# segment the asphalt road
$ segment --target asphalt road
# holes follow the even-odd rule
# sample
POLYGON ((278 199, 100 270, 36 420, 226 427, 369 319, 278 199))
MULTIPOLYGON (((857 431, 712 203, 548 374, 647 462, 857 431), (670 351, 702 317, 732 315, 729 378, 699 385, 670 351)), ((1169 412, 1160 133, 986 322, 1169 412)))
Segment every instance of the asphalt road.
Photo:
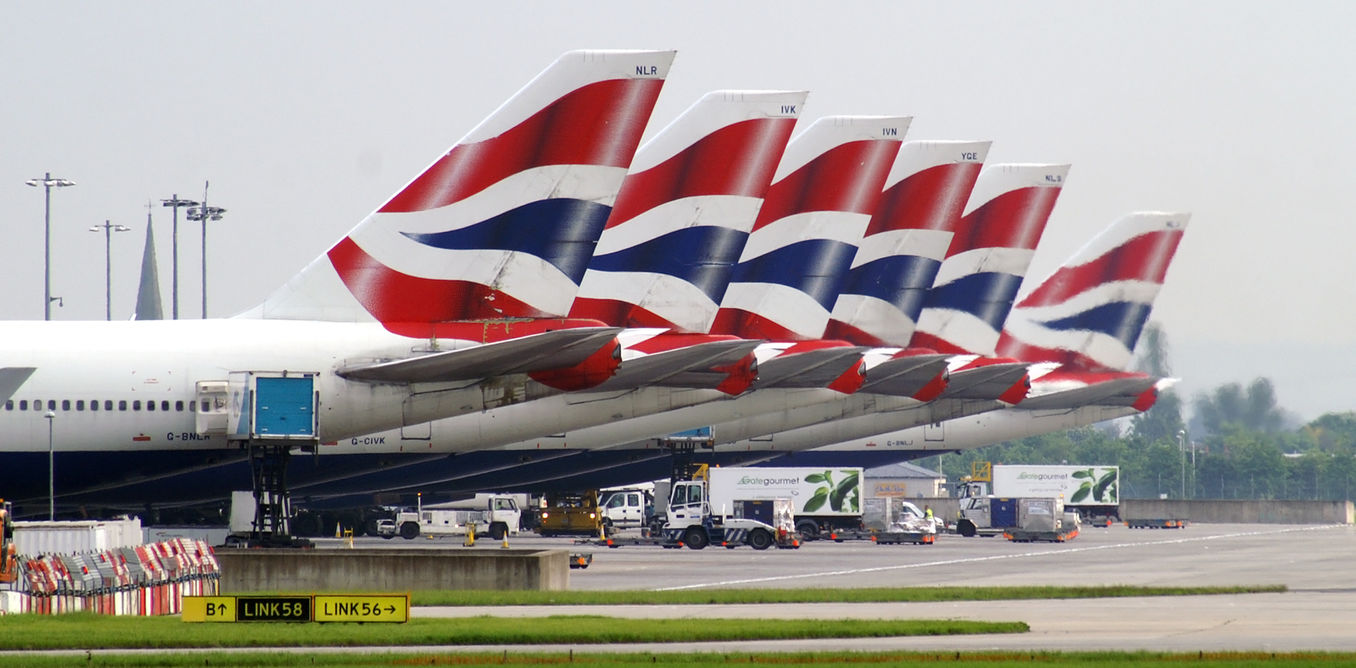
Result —
MULTIPOLYGON (((874 649, 962 650, 999 649, 1198 651, 1225 650, 1289 651, 1302 650, 1356 651, 1356 528, 1349 526, 1193 525, 1181 530, 1133 530, 1120 526, 1087 529, 1070 543, 1012 543, 999 538, 941 537, 931 546, 815 542, 796 550, 707 549, 700 551, 637 547, 609 548, 576 546, 564 539, 513 539, 513 547, 557 547, 594 553, 593 566, 570 573, 572 590, 736 588, 741 587, 886 587, 942 585, 1285 585, 1290 591, 1277 594, 1112 599, 937 603, 668 606, 602 606, 416 609, 416 616, 598 614, 634 618, 942 618, 1026 621, 1032 632, 1018 635, 724 643, 624 647, 641 651, 869 650, 874 649)), ((576 651, 614 649, 609 647, 573 646, 576 651)))
MULTIPOLYGON (((1072 542, 1016 544, 997 538, 940 537, 933 546, 816 542, 795 550, 708 549, 700 551, 638 547, 608 548, 578 545, 564 538, 514 537, 511 546, 593 552, 592 567, 571 572, 572 590, 663 589, 710 589, 744 587, 881 587, 947 585, 1286 585, 1288 592, 1273 594, 983 602, 848 604, 422 607, 413 609, 416 617, 472 616, 610 615, 627 619, 701 618, 926 619, 1021 620, 1032 627, 1026 634, 829 640, 613 645, 459 646, 388 648, 392 651, 433 652, 637 651, 642 652, 882 651, 1075 650, 1222 651, 1356 651, 1356 528, 1348 526, 1200 525, 1178 530, 1131 530, 1123 527, 1087 528, 1072 542)), ((361 546, 464 550, 459 541, 358 539, 361 546)), ((305 654, 354 651, 350 648, 288 648, 275 651, 305 654)), ((321 549, 343 548, 343 541, 319 540, 321 549)), ((499 543, 482 541, 475 549, 495 550, 499 543)), ((135 654, 156 652, 98 651, 102 654, 135 654)), ((50 653, 85 656, 81 651, 50 653)))

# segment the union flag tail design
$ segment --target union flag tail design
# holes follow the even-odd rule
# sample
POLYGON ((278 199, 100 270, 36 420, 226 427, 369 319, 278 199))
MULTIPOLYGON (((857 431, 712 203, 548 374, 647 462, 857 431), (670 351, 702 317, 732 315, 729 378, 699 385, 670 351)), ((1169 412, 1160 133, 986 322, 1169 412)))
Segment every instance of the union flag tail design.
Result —
POLYGON ((782 341, 803 341, 822 337, 842 280, 879 199, 885 181, 911 119, 907 117, 844 117, 820 118, 790 143, 763 203, 712 326, 711 332, 782 341))
POLYGON ((910 346, 928 348, 944 353, 994 355, 999 336, 1070 166, 1064 165, 1009 164, 991 166, 980 173, 965 214, 960 221, 926 301, 910 346))
POLYGON ((689 333, 707 333, 768 186, 784 151, 807 92, 719 91, 706 95, 639 150, 590 261, 570 316, 595 319, 618 326, 665 327, 689 333))
POLYGON ((998 345, 998 354, 1026 361, 1060 362, 1067 369, 1091 371, 1124 371, 1128 366, 1137 342, 1189 220, 1187 213, 1142 212, 1126 215, 1098 235, 1018 303, 1009 316, 998 345))
POLYGON ((674 51, 574 51, 563 55, 321 257, 247 316, 268 318, 423 323, 489 318, 563 316, 569 309, 597 239, 607 219, 673 59, 674 51))
POLYGON ((825 337, 846 340, 859 345, 897 347, 908 347, 926 296, 932 286, 991 143, 986 141, 916 141, 903 143, 886 186, 853 259, 834 305, 825 337))

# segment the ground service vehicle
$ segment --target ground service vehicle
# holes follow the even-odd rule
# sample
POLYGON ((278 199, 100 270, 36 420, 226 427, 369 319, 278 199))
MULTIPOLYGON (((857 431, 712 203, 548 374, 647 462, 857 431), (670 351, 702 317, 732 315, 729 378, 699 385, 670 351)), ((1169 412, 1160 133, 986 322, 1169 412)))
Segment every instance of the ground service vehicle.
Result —
POLYGON ((734 516, 734 503, 713 504, 711 494, 711 483, 707 474, 721 469, 707 469, 702 465, 691 480, 674 481, 666 512, 666 520, 663 530, 664 538, 671 542, 681 543, 696 551, 713 544, 729 547, 745 544, 757 550, 764 550, 774 545, 789 547, 798 545, 794 532, 788 527, 777 527, 761 521, 734 516))
POLYGON ((562 534, 579 534, 596 535, 601 525, 597 492, 591 490, 583 493, 555 493, 546 495, 546 505, 540 510, 537 531, 543 536, 550 536, 562 534))
POLYGON ((10 503, 0 500, 0 583, 14 582, 17 572, 17 557, 13 534, 13 527, 10 503))
POLYGON ((1006 497, 1033 497, 1062 498, 1066 510, 1077 511, 1084 520, 1099 524, 1120 520, 1119 511, 1119 487, 1118 466, 1039 465, 993 465, 991 494, 1006 497))
POLYGON ((602 525, 606 529, 648 526, 655 514, 653 493, 649 489, 633 488, 608 491, 599 504, 602 525))
POLYGON ((861 488, 862 468, 802 468, 727 467, 710 469, 710 504, 717 513, 734 513, 736 503, 777 498, 790 498, 795 519, 795 530, 808 540, 834 531, 862 529, 862 493, 861 488))
POLYGON ((959 514, 956 524, 956 532, 965 537, 1002 534, 1015 541, 1045 540, 1064 541, 1077 535, 1078 521, 1076 513, 1065 513, 1063 499, 1057 496, 1035 497, 1010 497, 991 495, 989 491, 990 466, 986 463, 975 463, 972 476, 958 484, 959 514))
POLYGON ((500 540, 509 535, 518 533, 520 529, 521 511, 512 495, 488 495, 483 498, 479 497, 466 505, 477 504, 478 508, 424 508, 421 503, 414 512, 402 511, 396 514, 394 520, 378 520, 377 525, 378 535, 388 539, 397 535, 408 540, 423 535, 430 537, 464 535, 471 531, 487 534, 495 540, 500 540))

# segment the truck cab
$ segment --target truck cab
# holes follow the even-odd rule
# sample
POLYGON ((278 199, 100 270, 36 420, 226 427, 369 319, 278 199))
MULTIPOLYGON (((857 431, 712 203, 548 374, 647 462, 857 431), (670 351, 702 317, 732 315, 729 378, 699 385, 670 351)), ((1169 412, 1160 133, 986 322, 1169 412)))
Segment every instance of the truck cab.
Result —
POLYGON ((601 522, 605 528, 639 527, 648 525, 654 515, 654 497, 650 491, 643 489, 622 489, 608 492, 600 503, 601 522))

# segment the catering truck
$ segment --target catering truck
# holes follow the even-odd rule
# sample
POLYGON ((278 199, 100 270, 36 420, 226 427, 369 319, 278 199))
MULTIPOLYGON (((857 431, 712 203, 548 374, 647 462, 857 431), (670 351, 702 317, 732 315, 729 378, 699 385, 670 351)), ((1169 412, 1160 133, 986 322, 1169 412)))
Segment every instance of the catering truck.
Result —
POLYGON ((1061 498, 1066 510, 1077 512, 1083 521, 1101 524, 1119 520, 1119 480, 1118 466, 1042 465, 993 465, 991 494, 1001 497, 1038 498, 1061 498))
POLYGON ((713 511, 736 512, 737 506, 750 505, 754 502, 783 498, 790 499, 796 530, 804 539, 814 539, 837 530, 861 530, 863 505, 861 483, 863 472, 861 468, 784 467, 780 468, 746 467, 710 468, 710 501, 713 511))

